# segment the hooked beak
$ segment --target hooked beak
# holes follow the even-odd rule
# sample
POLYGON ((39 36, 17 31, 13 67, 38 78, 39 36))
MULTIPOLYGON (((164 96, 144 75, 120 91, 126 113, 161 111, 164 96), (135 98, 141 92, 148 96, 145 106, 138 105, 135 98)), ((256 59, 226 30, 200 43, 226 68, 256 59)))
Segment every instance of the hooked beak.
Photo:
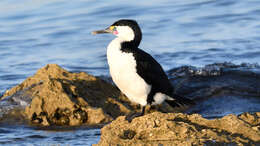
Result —
POLYGON ((99 30, 91 32, 92 35, 100 34, 105 33, 113 33, 113 29, 112 31, 110 27, 109 27, 103 30, 99 30))

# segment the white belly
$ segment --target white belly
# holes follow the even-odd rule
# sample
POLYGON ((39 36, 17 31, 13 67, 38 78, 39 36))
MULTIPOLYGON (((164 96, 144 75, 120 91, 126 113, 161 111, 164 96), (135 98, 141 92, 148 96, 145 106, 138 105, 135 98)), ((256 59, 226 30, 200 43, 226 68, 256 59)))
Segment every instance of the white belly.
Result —
POLYGON ((107 57, 111 76, 114 82, 121 91, 132 101, 138 103, 142 105, 146 105, 147 103, 147 96, 151 90, 151 86, 147 84, 146 83, 137 73, 136 68, 136 63, 134 57, 132 53, 125 53, 120 50, 120 41, 116 39, 111 42, 108 47, 107 52, 107 57))

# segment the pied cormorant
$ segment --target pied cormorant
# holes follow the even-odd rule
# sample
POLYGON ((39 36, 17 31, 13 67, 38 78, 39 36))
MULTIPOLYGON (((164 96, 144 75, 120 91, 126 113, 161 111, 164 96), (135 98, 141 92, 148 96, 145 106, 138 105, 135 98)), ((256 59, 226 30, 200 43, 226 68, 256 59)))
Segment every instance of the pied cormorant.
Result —
POLYGON ((104 30, 93 31, 92 34, 109 33, 113 34, 117 37, 111 41, 107 48, 107 59, 111 76, 113 81, 120 90, 128 97, 130 101, 140 104, 142 107, 142 112, 127 116, 126 118, 129 122, 135 117, 144 115, 145 110, 145 106, 148 104, 152 105, 157 104, 161 104, 164 100, 170 105, 174 107, 176 106, 192 104, 193 102, 192 100, 182 97, 178 95, 174 94, 174 90, 166 74, 159 63, 150 55, 144 51, 138 48, 142 38, 142 33, 140 28, 136 21, 132 20, 123 19, 117 21, 104 30))

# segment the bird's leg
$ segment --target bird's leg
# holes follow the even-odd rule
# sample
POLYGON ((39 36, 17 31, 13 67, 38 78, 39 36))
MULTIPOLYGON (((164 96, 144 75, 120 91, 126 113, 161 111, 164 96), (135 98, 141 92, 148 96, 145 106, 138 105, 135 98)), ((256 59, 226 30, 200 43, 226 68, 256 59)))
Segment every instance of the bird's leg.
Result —
POLYGON ((146 106, 141 106, 141 115, 139 116, 143 116, 145 113, 146 106))
POLYGON ((142 106, 141 111, 142 112, 133 113, 126 116, 126 120, 128 120, 129 124, 134 118, 142 116, 145 114, 145 110, 146 106, 142 106))

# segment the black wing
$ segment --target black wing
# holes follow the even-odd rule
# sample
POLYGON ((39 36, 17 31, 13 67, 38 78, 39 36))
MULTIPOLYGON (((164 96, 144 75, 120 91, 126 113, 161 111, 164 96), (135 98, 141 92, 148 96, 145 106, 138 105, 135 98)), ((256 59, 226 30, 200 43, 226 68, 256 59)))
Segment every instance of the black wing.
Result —
POLYGON ((173 88, 166 74, 159 63, 155 60, 152 56, 140 49, 135 49, 133 52, 133 54, 137 62, 137 64, 136 69, 137 67, 137 72, 145 81, 147 83, 151 85, 152 85, 152 89, 154 93, 159 92, 163 93, 169 96, 171 96, 173 91, 173 88))
POLYGON ((137 62, 137 73, 144 79, 146 83, 147 83, 153 86, 152 87, 150 94, 148 96, 148 103, 150 103, 153 101, 153 97, 156 92, 160 92, 165 94, 173 98, 175 100, 167 100, 165 101, 173 107, 187 105, 191 105, 195 103, 191 100, 173 93, 174 89, 169 80, 166 74, 161 66, 152 56, 140 49, 136 49, 133 53, 135 58, 137 62))

